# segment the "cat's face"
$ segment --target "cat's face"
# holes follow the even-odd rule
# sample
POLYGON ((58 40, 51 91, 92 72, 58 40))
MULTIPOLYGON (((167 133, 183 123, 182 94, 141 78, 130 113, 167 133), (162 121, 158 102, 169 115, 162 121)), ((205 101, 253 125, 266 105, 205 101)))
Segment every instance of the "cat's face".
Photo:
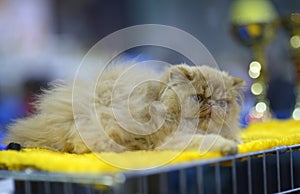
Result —
POLYGON ((244 82, 242 79, 229 76, 227 73, 205 66, 197 67, 192 67, 185 65, 173 66, 168 73, 168 79, 167 77, 168 87, 161 92, 161 99, 167 109, 167 112, 172 115, 176 115, 178 119, 189 119, 198 120, 197 128, 206 131, 216 133, 226 125, 230 128, 230 125, 237 125, 239 111, 238 98, 240 95, 241 88, 244 82))

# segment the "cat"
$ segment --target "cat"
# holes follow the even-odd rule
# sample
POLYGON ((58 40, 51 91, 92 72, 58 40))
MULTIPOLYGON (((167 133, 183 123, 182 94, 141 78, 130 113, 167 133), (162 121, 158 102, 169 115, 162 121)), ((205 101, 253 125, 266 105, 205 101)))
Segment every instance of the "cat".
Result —
POLYGON ((239 103, 244 83, 243 79, 231 76, 227 73, 207 66, 189 66, 185 64, 169 66, 162 73, 146 68, 129 68, 121 65, 109 68, 98 78, 97 83, 92 83, 88 81, 78 80, 74 82, 66 82, 55 83, 41 95, 35 104, 37 113, 25 118, 19 119, 8 127, 8 135, 4 143, 16 142, 25 147, 39 147, 57 151, 81 154, 91 152, 120 152, 134 150, 183 150, 183 149, 221 152, 224 156, 238 153, 237 144, 241 142, 238 136, 239 126, 239 103))

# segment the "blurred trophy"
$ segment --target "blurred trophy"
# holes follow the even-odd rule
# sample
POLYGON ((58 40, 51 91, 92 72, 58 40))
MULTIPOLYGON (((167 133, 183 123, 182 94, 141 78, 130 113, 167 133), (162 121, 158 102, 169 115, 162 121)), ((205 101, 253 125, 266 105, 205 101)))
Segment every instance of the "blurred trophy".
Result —
POLYGON ((290 35, 290 42, 292 57, 295 66, 296 76, 296 86, 295 90, 296 94, 296 103, 295 108, 294 108, 292 117, 296 120, 300 120, 300 13, 292 13, 282 19, 282 24, 290 35))
POLYGON ((241 43, 247 47, 250 48, 253 55, 253 61, 249 64, 248 71, 249 76, 252 78, 251 92, 255 98, 255 105, 250 109, 246 119, 248 123, 254 121, 264 121, 273 117, 269 106, 269 101, 267 97, 268 81, 269 81, 267 67, 267 63, 265 55, 265 49, 267 45, 273 38, 277 30, 278 23, 277 14, 271 3, 267 0, 235 0, 232 5, 231 12, 231 28, 233 36, 241 43))

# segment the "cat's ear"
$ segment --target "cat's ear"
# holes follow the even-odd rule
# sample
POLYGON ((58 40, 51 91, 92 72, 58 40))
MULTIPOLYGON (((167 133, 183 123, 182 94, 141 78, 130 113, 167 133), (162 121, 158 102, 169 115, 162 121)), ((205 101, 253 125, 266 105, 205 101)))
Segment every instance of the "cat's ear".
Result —
POLYGON ((232 77, 232 83, 233 89, 234 87, 237 91, 238 90, 242 89, 245 84, 245 80, 241 78, 236 77, 232 77))
POLYGON ((171 67, 169 74, 169 81, 173 81, 178 83, 179 82, 185 82, 190 81, 194 79, 193 71, 191 71, 189 67, 184 65, 179 65, 181 66, 177 66, 171 67))

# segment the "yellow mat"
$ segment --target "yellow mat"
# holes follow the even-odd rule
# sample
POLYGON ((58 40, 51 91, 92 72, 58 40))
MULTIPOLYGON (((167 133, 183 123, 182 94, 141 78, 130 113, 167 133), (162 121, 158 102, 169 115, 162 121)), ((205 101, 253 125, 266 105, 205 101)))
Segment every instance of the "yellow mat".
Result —
MULTIPOLYGON (((135 170, 152 168, 160 166, 170 165, 189 161, 202 160, 221 157, 219 153, 201 153, 197 151, 185 151, 181 152, 167 151, 141 151, 118 153, 92 153, 79 155, 75 154, 55 152, 43 149, 24 149, 18 152, 10 150, 6 151, 0 151, 0 169, 19 170, 26 168, 31 168, 45 171, 69 173, 98 173, 112 173, 127 170, 135 170)), ((240 135, 243 143, 239 145, 239 154, 252 152, 269 149, 279 146, 286 145, 286 146, 300 144, 300 121, 289 120, 283 121, 274 120, 268 122, 251 124, 250 126, 242 131, 240 135)))

